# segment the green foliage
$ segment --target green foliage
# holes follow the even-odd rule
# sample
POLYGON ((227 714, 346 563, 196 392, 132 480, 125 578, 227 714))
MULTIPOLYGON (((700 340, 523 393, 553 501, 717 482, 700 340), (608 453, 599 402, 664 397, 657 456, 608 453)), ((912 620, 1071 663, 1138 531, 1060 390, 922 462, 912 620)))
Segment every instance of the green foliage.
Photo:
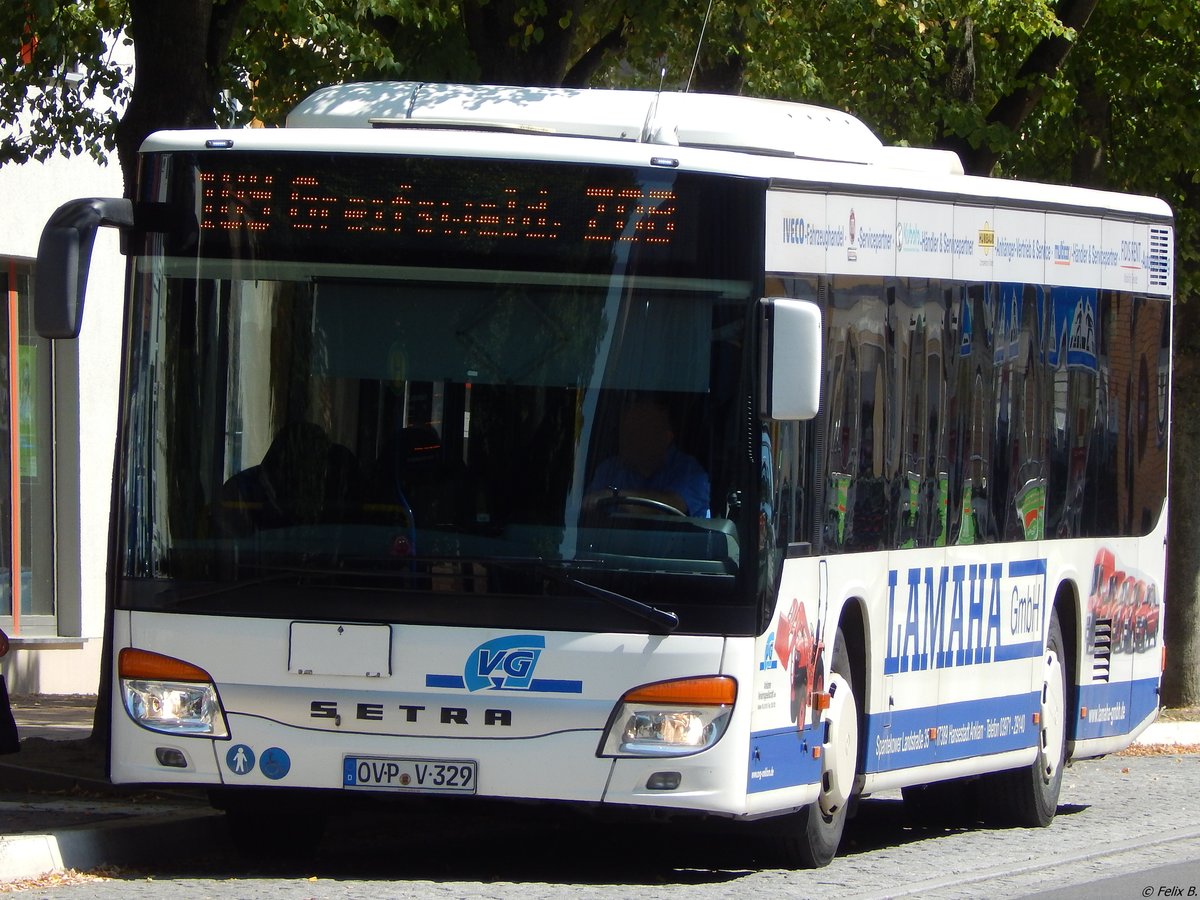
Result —
POLYGON ((346 81, 391 79, 470 80, 475 76, 464 36, 454 27, 458 21, 457 4, 449 2, 408 3, 391 0, 305 0, 297 3, 280 0, 250 0, 242 16, 247 25, 234 41, 226 75, 230 98, 237 106, 227 112, 237 121, 280 125, 294 104, 320 86, 346 81))
MULTIPOLYGON (((500 75, 517 83, 552 83, 567 77, 597 86, 739 91, 753 95, 802 100, 847 109, 867 121, 885 141, 920 146, 947 145, 991 151, 1001 173, 1157 194, 1173 203, 1179 215, 1181 275, 1189 293, 1200 262, 1200 207, 1196 149, 1200 144, 1200 7, 1192 0, 1127 0, 1099 5, 1079 35, 1061 24, 1057 12, 1068 0, 845 0, 801 5, 789 0, 698 0, 428 0, 245 0, 220 75, 226 90, 212 101, 219 122, 279 125, 294 104, 318 86, 341 81, 379 79, 469 81, 500 75), (1037 46, 1053 37, 1074 43, 1065 66, 1031 77, 1021 69, 1037 46), (992 116, 999 102, 1027 88, 1038 93, 1032 112, 1007 125, 992 116)), ((129 26, 128 0, 21 0, 0 7, 0 56, 6 73, 0 84, 0 162, 45 158, 55 152, 104 155, 113 149, 116 112, 131 96, 130 72, 114 62, 104 37, 129 26), (63 73, 70 73, 78 88, 63 89, 63 73)))
POLYGON ((129 70, 114 60, 103 34, 119 32, 127 13, 123 0, 98 0, 76 3, 59 3, 52 0, 27 0, 0 4, 0 66, 4 73, 0 86, 0 163, 44 160, 58 152, 69 155, 87 153, 100 160, 115 147, 116 110, 129 98, 129 70))
MULTIPOLYGON (((240 9, 228 51, 215 61, 223 91, 211 100, 217 122, 279 125, 294 103, 318 86, 347 80, 396 79, 439 81, 507 80, 512 83, 716 90, 813 102, 853 111, 891 143, 953 146, 1003 175, 1064 181, 1157 195, 1172 203, 1177 217, 1178 294, 1186 299, 1200 292, 1200 11, 1198 0, 1101 0, 1078 33, 1061 24, 1059 12, 1089 8, 1088 0, 712 0, 568 0, 156 0, 183 9, 240 9), (1064 62, 1029 70, 1037 50, 1065 42, 1072 49, 1064 62)), ((113 150, 120 112, 132 97, 131 74, 111 53, 112 39, 130 25, 130 0, 6 0, 0 7, 0 164, 86 152, 100 159, 113 150)), ((1180 609, 1195 608, 1196 562, 1172 545, 1171 560, 1188 559, 1176 586, 1180 609)), ((1200 658, 1194 615, 1187 615, 1187 634, 1170 635, 1188 658, 1200 658)), ((121 140, 127 157, 141 128, 161 125, 156 107, 121 140)), ((1196 406, 1190 378, 1175 382, 1182 409, 1196 406)), ((1180 372, 1191 372, 1200 350, 1180 343, 1180 372)), ((178 71, 179 83, 209 85, 208 72, 178 71)), ((1183 495, 1173 508, 1196 521, 1195 503, 1183 495)), ((1197 331, 1179 328, 1184 342, 1197 331)))
POLYGON ((1008 167, 1029 176, 1059 181, 1086 181, 1102 188, 1155 195, 1173 204, 1177 219, 1177 285, 1180 298, 1190 298, 1200 291, 1200 122, 1194 112, 1200 107, 1200 7, 1192 0, 1127 0, 1119 4, 1100 4, 1065 69, 1055 96, 1036 113, 1026 140, 1011 148, 1008 167), (1086 173, 1078 160, 1088 155, 1095 161, 1086 173))

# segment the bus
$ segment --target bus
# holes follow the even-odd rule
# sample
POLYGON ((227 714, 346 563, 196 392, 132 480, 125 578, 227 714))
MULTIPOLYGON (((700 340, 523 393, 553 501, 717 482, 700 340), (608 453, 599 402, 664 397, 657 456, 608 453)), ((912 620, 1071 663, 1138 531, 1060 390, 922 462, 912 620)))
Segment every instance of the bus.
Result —
POLYGON ((129 268, 110 552, 111 778, 115 783, 204 786, 243 834, 276 835, 342 801, 486 805, 508 801, 739 826, 787 865, 828 865, 859 798, 898 789, 916 816, 971 809, 972 821, 1047 826, 1056 813, 1065 763, 1123 749, 1156 717, 1163 664, 1159 599, 1164 596, 1173 247, 1173 213, 1157 199, 967 175, 952 153, 885 145, 856 117, 795 102, 684 93, 395 83, 334 85, 299 103, 283 129, 160 131, 144 141, 136 197, 69 202, 47 222, 39 252, 36 318, 41 334, 66 340, 78 334, 92 240, 101 225, 122 229, 129 268))

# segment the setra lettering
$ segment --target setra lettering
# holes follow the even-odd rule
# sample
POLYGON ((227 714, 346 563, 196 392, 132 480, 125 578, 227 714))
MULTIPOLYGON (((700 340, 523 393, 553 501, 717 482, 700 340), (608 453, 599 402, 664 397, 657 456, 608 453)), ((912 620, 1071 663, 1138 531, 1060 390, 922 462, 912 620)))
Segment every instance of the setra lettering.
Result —
MULTIPOLYGON (((381 703, 358 702, 354 705, 356 721, 387 722, 393 724, 420 724, 426 722, 427 706, 404 703, 394 707, 395 713, 381 703)), ((487 727, 511 727, 513 723, 513 710, 500 708, 488 708, 474 712, 464 707, 440 707, 437 712, 438 723, 444 725, 471 725, 473 718, 487 727)), ((310 702, 310 718, 340 721, 338 701, 315 700, 310 702)))

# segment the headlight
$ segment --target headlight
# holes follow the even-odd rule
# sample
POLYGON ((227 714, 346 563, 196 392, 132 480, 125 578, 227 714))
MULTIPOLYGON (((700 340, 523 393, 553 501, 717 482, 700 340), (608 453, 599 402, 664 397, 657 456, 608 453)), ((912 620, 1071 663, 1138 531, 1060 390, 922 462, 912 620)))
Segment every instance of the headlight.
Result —
POLYGON ((212 678, 205 670, 180 660, 147 651, 126 648, 119 653, 118 668, 124 705, 131 718, 140 725, 151 730, 178 735, 193 735, 222 738, 228 736, 227 725, 212 678))
POLYGON ((598 752, 601 757, 635 756, 644 757, 682 756, 697 753, 714 745, 726 731, 736 697, 736 680, 726 676, 710 676, 700 678, 684 679, 645 685, 627 692, 617 704, 598 752))

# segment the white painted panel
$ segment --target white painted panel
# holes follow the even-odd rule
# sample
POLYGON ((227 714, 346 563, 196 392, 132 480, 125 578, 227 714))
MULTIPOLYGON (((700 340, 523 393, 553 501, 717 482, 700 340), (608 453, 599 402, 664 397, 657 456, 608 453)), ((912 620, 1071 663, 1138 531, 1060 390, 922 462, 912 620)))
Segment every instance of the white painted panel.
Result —
POLYGON ((947 205, 900 200, 897 205, 896 248, 896 275, 948 279, 953 277, 952 257, 948 251, 950 235, 949 229, 950 209, 947 205))
POLYGON ((827 204, 827 263, 830 274, 847 274, 892 275, 895 271, 895 244, 896 200, 830 195, 827 204))
POLYGON ((1047 228, 1047 241, 1050 246, 1050 262, 1047 268, 1046 281, 1052 285, 1063 285, 1092 288, 1099 288, 1102 283, 1102 273, 1100 249, 1102 245, 1102 220, 1082 217, 1050 214, 1046 216, 1047 228))
POLYGON ((953 262, 954 277, 959 280, 971 282, 982 282, 998 280, 994 274, 995 208, 956 205, 954 209, 953 220, 953 235, 949 249, 953 262))
POLYGON ((1046 240, 1045 214, 1040 212, 1020 211, 996 208, 994 221, 995 239, 993 250, 995 280, 1008 283, 1043 284, 1050 250, 1046 240))
POLYGON ((826 272, 826 244, 829 239, 829 231, 826 224, 826 195, 789 192, 768 192, 766 207, 766 267, 768 271, 787 272, 826 272))
POLYGON ((293 622, 290 628, 288 671, 293 674, 380 677, 391 674, 390 656, 391 630, 388 625, 360 625, 339 623, 293 622))

